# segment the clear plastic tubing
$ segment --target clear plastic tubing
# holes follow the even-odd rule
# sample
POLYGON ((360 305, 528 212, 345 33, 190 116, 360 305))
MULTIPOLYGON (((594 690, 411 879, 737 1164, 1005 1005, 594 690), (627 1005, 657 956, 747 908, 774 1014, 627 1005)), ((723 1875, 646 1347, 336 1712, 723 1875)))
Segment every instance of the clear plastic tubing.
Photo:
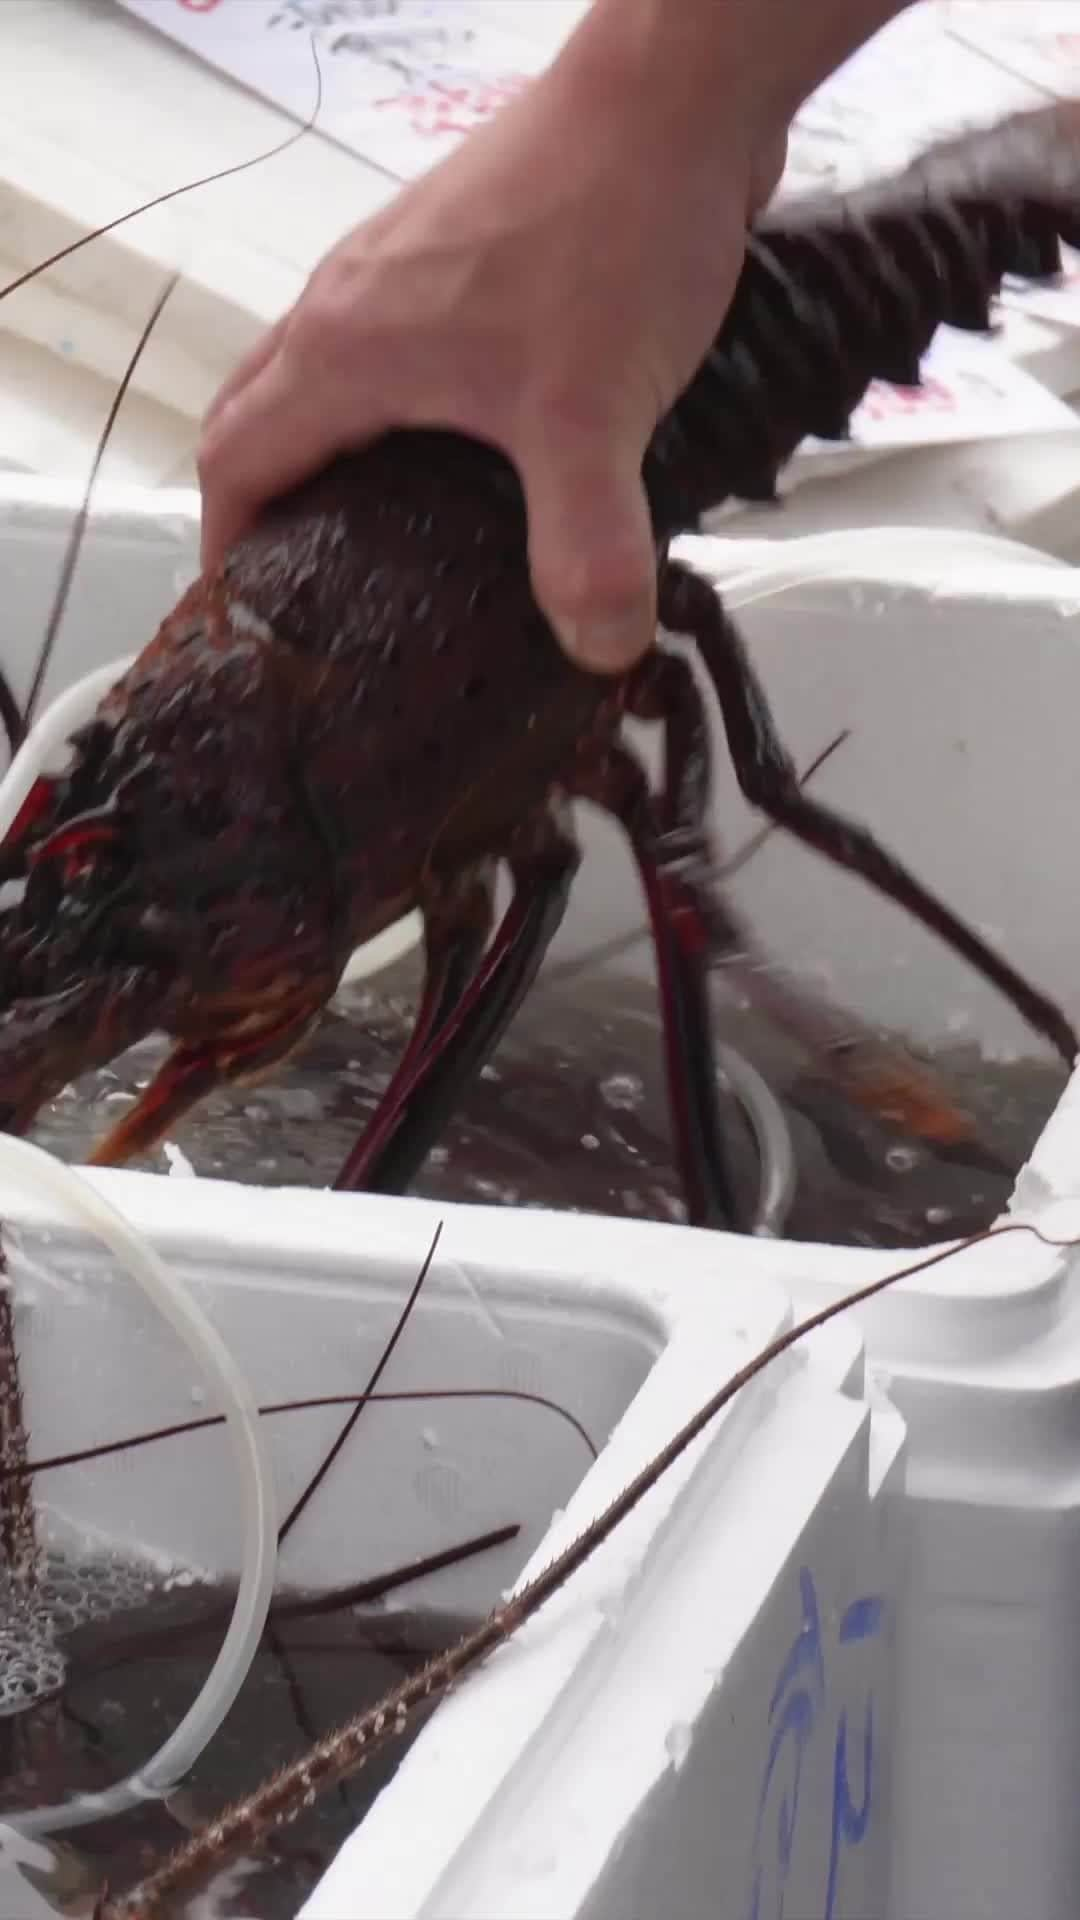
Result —
POLYGON ((717 1047, 717 1068, 729 1083, 751 1126, 759 1153, 761 1172, 757 1210, 751 1231, 755 1237, 775 1238, 781 1235, 793 1205, 797 1183, 797 1167, 791 1133, 783 1106, 766 1081, 743 1055, 728 1045, 717 1047))
POLYGON ((0 785, 0 838, 7 834, 36 779, 47 772, 52 760, 62 761, 72 732, 92 718, 99 702, 133 662, 133 656, 120 659, 87 674, 65 690, 41 715, 14 757, 0 785))
POLYGON ((207 1680, 185 1717, 154 1756, 137 1772, 107 1791, 74 1796, 69 1803, 6 1817, 6 1825, 26 1835, 42 1835, 91 1823, 168 1793, 186 1775, 219 1728, 245 1680, 266 1623, 275 1581, 277 1516, 272 1474, 262 1439, 257 1405, 247 1382, 218 1333, 150 1245, 86 1179, 28 1142, 0 1134, 0 1181, 7 1179, 18 1195, 36 1189, 44 1201, 101 1239, 179 1336, 195 1361, 224 1416, 233 1446, 241 1493, 243 1549, 241 1578, 229 1627, 207 1680))

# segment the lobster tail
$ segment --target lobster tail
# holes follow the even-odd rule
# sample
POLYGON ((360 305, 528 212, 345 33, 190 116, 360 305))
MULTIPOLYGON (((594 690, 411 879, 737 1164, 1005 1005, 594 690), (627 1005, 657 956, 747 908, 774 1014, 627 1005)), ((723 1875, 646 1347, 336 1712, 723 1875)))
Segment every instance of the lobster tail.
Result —
POLYGON ((938 144, 898 174, 845 195, 810 199, 764 218, 754 226, 734 300, 711 352, 654 437, 645 474, 662 538, 733 497, 751 501, 774 498, 777 475, 804 438, 846 439, 851 415, 874 380, 917 386, 921 360, 940 325, 985 333, 991 326, 991 307, 1005 276, 1047 279, 1061 271, 1060 243, 1080 245, 1080 101, 1013 117, 1004 124, 938 144))

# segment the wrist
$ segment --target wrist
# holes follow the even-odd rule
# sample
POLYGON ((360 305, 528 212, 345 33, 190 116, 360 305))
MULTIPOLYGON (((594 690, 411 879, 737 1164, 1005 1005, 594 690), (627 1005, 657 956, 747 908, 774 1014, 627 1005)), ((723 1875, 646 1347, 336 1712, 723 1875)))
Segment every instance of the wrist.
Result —
POLYGON ((662 119, 676 143, 709 141, 727 154, 737 145, 753 154, 783 138, 803 101, 872 36, 911 5, 914 0, 594 0, 589 12, 564 51, 563 59, 595 102, 633 103, 646 121, 662 119))

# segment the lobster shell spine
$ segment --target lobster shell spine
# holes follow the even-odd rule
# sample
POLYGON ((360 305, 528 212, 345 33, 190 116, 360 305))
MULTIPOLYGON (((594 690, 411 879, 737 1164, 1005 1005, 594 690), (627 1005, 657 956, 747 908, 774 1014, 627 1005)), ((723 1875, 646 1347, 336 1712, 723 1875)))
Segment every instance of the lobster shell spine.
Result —
POLYGON ((1080 245, 1080 105, 1079 101, 1012 117, 997 127, 941 143, 896 175, 843 196, 815 197, 762 218, 749 234, 746 259, 728 315, 710 354, 657 430, 646 463, 646 479, 659 537, 684 530, 732 498, 772 498, 779 472, 805 437, 845 438, 851 415, 874 380, 915 386, 921 360, 940 326, 989 332, 992 304, 1006 275, 1041 280, 1061 271, 1061 243, 1080 245))

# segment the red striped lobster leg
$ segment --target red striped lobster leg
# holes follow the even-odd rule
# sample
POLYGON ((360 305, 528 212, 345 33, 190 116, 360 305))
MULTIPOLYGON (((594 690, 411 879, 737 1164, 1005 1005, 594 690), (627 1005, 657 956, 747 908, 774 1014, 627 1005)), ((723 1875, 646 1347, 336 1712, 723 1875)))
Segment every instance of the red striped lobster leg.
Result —
POLYGON ((644 663, 631 694, 631 710, 644 719, 662 715, 665 735, 665 782, 661 795, 653 797, 639 763, 618 746, 579 771, 573 790, 614 816, 627 836, 641 882, 652 936, 659 989, 670 1114, 688 1223, 695 1226, 748 1231, 752 1223, 734 1175, 733 1127, 740 1125, 738 1102, 720 1092, 708 983, 710 969, 724 943, 721 932, 722 908, 706 914, 698 873, 712 864, 702 819, 709 793, 710 757, 699 697, 683 662, 657 654, 644 663))
POLYGON ((356 1191, 370 1186, 372 1170, 400 1129, 401 1108, 414 1078, 467 991, 489 938, 492 924, 492 876, 487 871, 469 876, 428 905, 424 913, 425 979, 410 1041, 367 1127, 347 1157, 333 1183, 335 1190, 356 1191))
POLYGON ((549 945, 563 919, 581 855, 548 816, 530 828, 530 846, 510 860, 515 892, 494 940, 463 992, 459 985, 475 936, 469 925, 448 924, 429 945, 428 983, 425 993, 427 1039, 415 1040, 372 1120, 334 1184, 338 1188, 400 1194, 408 1188, 459 1103, 462 1090, 495 1049, 533 983, 549 945), (437 1000, 442 1018, 431 1016, 437 1000))
POLYGON ((1080 1041, 1064 1014, 921 884, 866 829, 806 794, 799 786, 796 770, 778 735, 765 694, 737 632, 712 587, 680 565, 668 563, 661 586, 660 618, 669 631, 682 633, 695 642, 719 701, 735 774, 744 797, 805 844, 845 870, 855 873, 933 932, 1003 994, 1035 1031, 1048 1040, 1071 1067, 1080 1049, 1080 1041))

